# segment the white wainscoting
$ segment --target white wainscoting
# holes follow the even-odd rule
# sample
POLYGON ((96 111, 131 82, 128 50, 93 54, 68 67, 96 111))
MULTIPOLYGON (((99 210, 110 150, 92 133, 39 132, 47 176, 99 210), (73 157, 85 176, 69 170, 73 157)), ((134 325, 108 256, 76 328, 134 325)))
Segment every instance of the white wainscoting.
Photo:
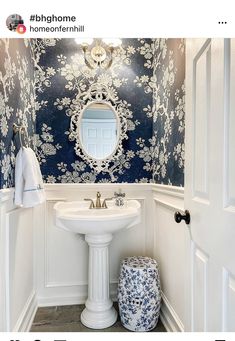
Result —
POLYGON ((0 190, 0 246, 1 258, 0 268, 1 272, 0 281, 0 331, 26 331, 29 329, 37 307, 34 282, 33 245, 33 209, 26 209, 15 207, 13 201, 14 189, 0 190))
POLYGON ((140 224, 128 230, 122 231, 114 235, 113 241, 110 246, 110 270, 111 296, 115 300, 118 279, 120 262, 123 257, 134 255, 147 255, 152 256, 153 246, 153 232, 151 228, 152 194, 151 189, 151 185, 147 184, 48 184, 46 187, 47 199, 45 205, 38 206, 35 210, 36 238, 36 251, 37 259, 36 263, 37 271, 37 285, 38 305, 43 306, 69 304, 84 303, 87 297, 87 279, 88 257, 88 249, 87 244, 76 235, 58 228, 54 225, 54 217, 53 206, 58 201, 82 200, 85 198, 95 198, 97 190, 101 192, 103 198, 113 196, 114 191, 116 191, 120 188, 125 192, 128 199, 136 199, 141 203, 142 211, 142 220, 140 224))
POLYGON ((0 219, 1 223, 0 234, 0 268, 1 272, 0 281, 0 331, 28 331, 38 306, 46 306, 84 303, 87 296, 87 283, 88 249, 86 243, 73 234, 57 228, 54 223, 53 205, 60 200, 80 200, 86 197, 95 198, 96 192, 100 191, 103 198, 112 196, 114 192, 121 188, 129 199, 137 199, 141 203, 142 211, 142 219, 141 224, 128 230, 120 232, 115 235, 110 247, 111 297, 116 300, 116 293, 120 261, 123 257, 133 255, 146 255, 157 259, 160 266, 162 293, 162 301, 161 318, 168 331, 184 331, 184 306, 185 302, 184 293, 184 261, 187 256, 185 244, 188 243, 189 231, 184 223, 176 224, 173 217, 176 210, 184 210, 184 191, 180 188, 162 185, 140 184, 50 184, 46 186, 47 202, 32 209, 16 208, 13 204, 13 190, 0 190, 0 219))
POLYGON ((184 288, 185 278, 185 260, 187 250, 186 245, 190 240, 188 228, 184 222, 177 224, 174 220, 174 215, 175 211, 184 211, 184 192, 183 188, 161 185, 156 185, 152 185, 153 195, 153 206, 152 219, 153 223, 152 227, 154 231, 154 258, 158 260, 160 269, 162 297, 161 319, 168 331, 184 331, 185 311, 185 292, 184 288))

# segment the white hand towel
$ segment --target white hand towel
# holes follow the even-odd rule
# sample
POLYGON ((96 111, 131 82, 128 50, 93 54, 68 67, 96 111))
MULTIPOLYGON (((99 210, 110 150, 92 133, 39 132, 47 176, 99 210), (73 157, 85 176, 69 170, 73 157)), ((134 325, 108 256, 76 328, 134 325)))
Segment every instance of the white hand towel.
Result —
POLYGON ((39 164, 35 154, 33 150, 29 148, 22 147, 19 151, 16 157, 15 172, 15 205, 21 205, 24 207, 33 207, 45 201, 45 194, 42 177, 39 164))

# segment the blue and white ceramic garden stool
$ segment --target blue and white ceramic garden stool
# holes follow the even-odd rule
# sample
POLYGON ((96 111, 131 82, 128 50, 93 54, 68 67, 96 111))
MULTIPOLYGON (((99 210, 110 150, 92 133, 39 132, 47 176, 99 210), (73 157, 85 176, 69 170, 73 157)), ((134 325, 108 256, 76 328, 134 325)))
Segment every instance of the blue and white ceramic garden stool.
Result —
POLYGON ((161 299, 159 271, 157 262, 152 258, 139 256, 137 257, 130 257, 126 258, 122 261, 118 287, 118 298, 119 310, 121 321, 124 327, 132 331, 149 331, 155 328, 159 319, 161 299))

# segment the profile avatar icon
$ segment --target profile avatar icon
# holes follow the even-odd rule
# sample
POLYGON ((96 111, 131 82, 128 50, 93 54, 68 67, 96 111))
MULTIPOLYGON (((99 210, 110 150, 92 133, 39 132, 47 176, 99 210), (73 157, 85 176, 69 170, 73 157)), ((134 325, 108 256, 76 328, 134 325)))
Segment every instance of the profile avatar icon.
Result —
POLYGON ((10 31, 12 31, 16 32, 20 34, 22 34, 26 32, 26 28, 24 24, 23 18, 19 15, 17 14, 13 14, 9 16, 8 17, 6 21, 6 25, 10 31))

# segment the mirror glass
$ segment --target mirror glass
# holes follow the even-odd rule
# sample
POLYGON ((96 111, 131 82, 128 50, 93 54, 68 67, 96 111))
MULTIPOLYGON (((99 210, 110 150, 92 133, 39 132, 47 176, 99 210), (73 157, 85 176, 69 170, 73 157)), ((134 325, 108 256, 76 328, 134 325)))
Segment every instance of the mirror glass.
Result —
POLYGON ((114 110, 109 104, 96 102, 89 105, 84 109, 80 122, 80 135, 81 143, 86 153, 93 158, 99 160, 104 159, 111 155, 115 150, 117 143, 118 138, 117 133, 118 128, 117 121, 117 117, 114 110))

